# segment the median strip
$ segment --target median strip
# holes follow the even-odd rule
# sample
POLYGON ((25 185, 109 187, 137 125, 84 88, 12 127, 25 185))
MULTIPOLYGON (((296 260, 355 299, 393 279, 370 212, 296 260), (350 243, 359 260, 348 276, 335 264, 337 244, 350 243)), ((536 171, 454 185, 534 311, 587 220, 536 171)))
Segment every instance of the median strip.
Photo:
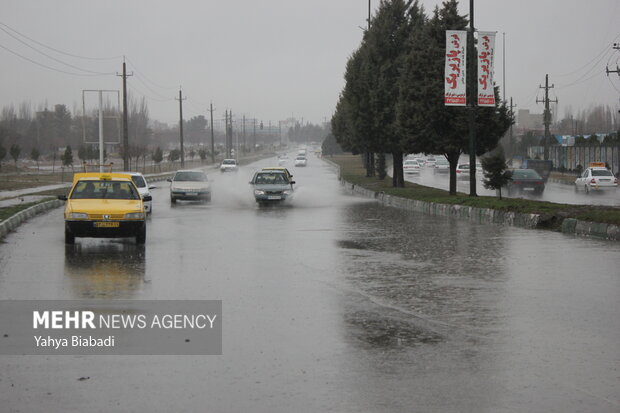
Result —
POLYGON ((367 177, 359 156, 351 155, 343 155, 328 158, 340 168, 340 179, 353 191, 367 197, 376 198, 386 205, 438 215, 462 217, 479 222, 496 223, 532 228, 553 230, 587 236, 616 240, 620 240, 620 208, 604 206, 562 204, 518 198, 505 198, 501 200, 495 197, 482 196, 470 197, 466 194, 460 193, 451 197, 447 191, 407 182, 404 188, 394 188, 390 179, 380 180, 375 177, 367 177))

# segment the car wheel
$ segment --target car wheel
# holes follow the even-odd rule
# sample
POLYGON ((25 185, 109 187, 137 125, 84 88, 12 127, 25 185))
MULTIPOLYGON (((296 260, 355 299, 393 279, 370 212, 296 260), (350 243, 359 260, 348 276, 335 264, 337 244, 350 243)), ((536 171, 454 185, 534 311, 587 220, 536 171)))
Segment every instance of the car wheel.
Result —
POLYGON ((71 245, 75 244, 75 235, 65 228, 65 243, 71 245))
POLYGON ((177 200, 175 199, 177 198, 171 197, 170 200, 172 204, 175 204, 177 200))
POLYGON ((145 244, 146 238, 146 222, 136 235, 136 244, 143 245, 141 244, 145 244))

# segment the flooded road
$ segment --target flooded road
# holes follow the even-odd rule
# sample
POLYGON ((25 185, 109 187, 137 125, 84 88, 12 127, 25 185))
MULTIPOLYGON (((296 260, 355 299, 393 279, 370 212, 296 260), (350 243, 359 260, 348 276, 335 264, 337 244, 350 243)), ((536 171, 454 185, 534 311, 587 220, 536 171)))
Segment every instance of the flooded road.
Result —
POLYGON ((248 184, 254 169, 274 163, 268 160, 226 175, 212 170, 213 202, 206 205, 182 202, 171 208, 165 182, 153 191, 154 213, 148 224, 147 244, 140 248, 131 240, 78 239, 76 246, 64 247, 61 209, 31 220, 0 243, 0 299, 221 299, 223 303, 223 356, 0 356, 0 410, 10 412, 212 411, 217 412, 439 412, 584 412, 616 412, 620 410, 620 299, 620 244, 572 237, 556 233, 488 225, 397 210, 344 194, 331 167, 313 157, 307 168, 290 168, 298 185, 292 203, 274 208, 257 208, 248 184))

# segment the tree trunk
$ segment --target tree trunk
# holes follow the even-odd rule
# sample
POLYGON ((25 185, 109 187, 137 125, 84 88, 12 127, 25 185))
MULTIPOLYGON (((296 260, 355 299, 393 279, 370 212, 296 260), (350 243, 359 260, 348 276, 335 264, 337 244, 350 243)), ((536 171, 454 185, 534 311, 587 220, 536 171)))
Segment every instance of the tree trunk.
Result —
POLYGON ((367 177, 374 177, 376 174, 375 170, 374 153, 372 152, 368 152, 367 155, 367 177))
POLYGON ((403 156, 402 152, 392 152, 393 164, 393 187, 404 187, 404 183, 403 160, 403 156))
POLYGON ((457 190, 456 169, 458 165, 458 161, 460 156, 460 152, 454 153, 446 154, 446 158, 450 164, 449 177, 449 195, 457 195, 457 190))
POLYGON ((380 152, 377 157, 377 169, 378 177, 380 180, 384 180, 387 174, 386 167, 386 161, 385 154, 386 153, 380 152))

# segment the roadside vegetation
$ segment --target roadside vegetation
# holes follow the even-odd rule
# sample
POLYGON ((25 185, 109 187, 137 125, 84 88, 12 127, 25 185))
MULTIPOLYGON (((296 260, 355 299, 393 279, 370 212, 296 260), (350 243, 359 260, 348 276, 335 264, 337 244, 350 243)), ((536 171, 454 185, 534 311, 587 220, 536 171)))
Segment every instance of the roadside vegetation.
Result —
POLYGON ((37 201, 24 203, 19 203, 21 204, 5 207, 0 207, 0 221, 1 222, 9 218, 13 215, 32 206, 36 205, 40 203, 46 202, 55 199, 51 197, 49 198, 45 198, 37 201))
POLYGON ((391 183, 374 177, 367 177, 361 157, 356 155, 341 155, 328 158, 340 166, 341 178, 353 184, 375 191, 381 191, 389 195, 429 202, 456 205, 493 209, 512 212, 538 214, 542 215, 540 226, 557 230, 565 218, 575 218, 580 220, 620 225, 620 208, 601 206, 563 204, 519 198, 507 198, 499 199, 495 197, 483 196, 471 197, 467 194, 458 192, 452 196, 448 191, 416 184, 405 181, 404 187, 393 187, 391 183))

